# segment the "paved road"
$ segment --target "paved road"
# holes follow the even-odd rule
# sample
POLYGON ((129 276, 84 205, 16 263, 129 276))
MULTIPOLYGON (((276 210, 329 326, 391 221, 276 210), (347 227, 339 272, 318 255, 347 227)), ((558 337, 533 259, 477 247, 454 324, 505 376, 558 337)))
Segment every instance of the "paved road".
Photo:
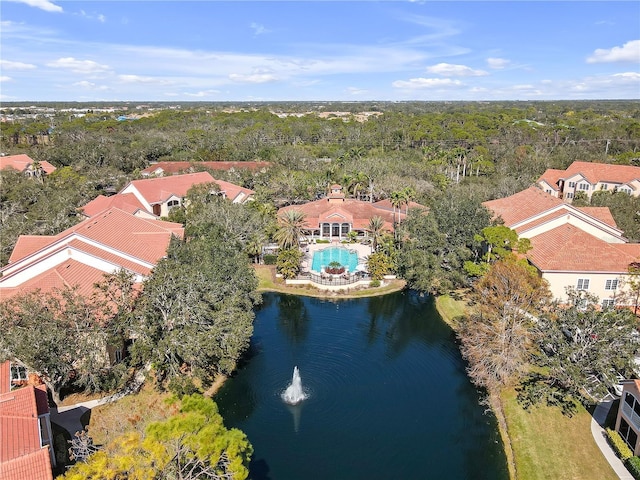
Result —
POLYGON ((635 480, 629 472, 608 443, 604 427, 606 419, 613 402, 609 400, 598 404, 592 416, 591 429, 592 434, 596 443, 620 480, 635 480))

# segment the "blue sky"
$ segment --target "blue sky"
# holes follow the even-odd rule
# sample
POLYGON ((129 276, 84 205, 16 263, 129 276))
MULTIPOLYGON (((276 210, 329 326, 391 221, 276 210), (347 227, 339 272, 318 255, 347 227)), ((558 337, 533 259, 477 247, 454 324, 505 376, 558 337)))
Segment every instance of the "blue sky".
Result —
POLYGON ((321 1, 106 1, 4 0, 1 5, 0 54, 0 101, 240 101, 489 100, 640 99, 640 1, 537 2, 321 1))

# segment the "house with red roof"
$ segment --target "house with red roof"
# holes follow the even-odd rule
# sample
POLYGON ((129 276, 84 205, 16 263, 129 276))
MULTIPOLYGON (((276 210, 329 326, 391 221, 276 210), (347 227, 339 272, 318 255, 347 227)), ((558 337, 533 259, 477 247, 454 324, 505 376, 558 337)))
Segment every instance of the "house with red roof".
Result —
POLYGON ((575 161, 566 170, 550 169, 546 170, 536 183, 547 193, 571 203, 577 192, 584 192, 589 199, 592 194, 597 191, 623 192, 635 196, 640 196, 640 167, 628 165, 620 165, 575 161))
MULTIPOLYGON (((289 205, 278 210, 278 217, 290 210, 296 210, 305 214, 305 229, 309 239, 324 239, 332 241, 343 241, 351 231, 357 232, 359 236, 365 236, 371 218, 378 216, 382 218, 384 223, 383 229, 390 232, 394 232, 394 225, 406 218, 406 207, 400 208, 393 207, 389 200, 382 200, 374 203, 348 198, 343 194, 341 185, 333 185, 327 197, 300 205, 289 205)), ((422 205, 410 201, 408 208, 424 208, 422 205)))
POLYGON ((214 183, 218 185, 220 191, 215 193, 228 199, 233 203, 244 203, 253 200, 254 191, 228 182, 216 179, 207 172, 167 176, 130 181, 117 195, 132 194, 143 207, 147 211, 158 217, 166 217, 172 208, 180 206, 189 189, 195 185, 201 184, 214 183))
POLYGON ((161 176, 170 175, 181 173, 194 173, 199 169, 201 170, 205 168, 210 170, 231 172, 240 170, 257 171, 264 171, 271 166, 271 162, 261 161, 210 161, 200 162, 178 161, 155 162, 140 172, 143 177, 161 176))
POLYGON ((30 176, 38 176, 43 172, 46 176, 56 170, 56 167, 46 161, 37 162, 32 159, 26 154, 17 154, 19 155, 0 156, 0 170, 7 168, 11 168, 30 176))
POLYGON ((501 219, 506 226, 516 231, 521 238, 529 238, 532 248, 526 254, 529 262, 537 268, 548 282, 553 297, 560 300, 566 299, 566 287, 572 287, 581 291, 586 291, 598 297, 604 307, 624 302, 625 285, 629 264, 640 260, 640 244, 630 244, 617 227, 608 207, 575 207, 536 187, 531 187, 510 197, 484 202, 483 205, 493 212, 495 218, 501 219))
POLYGON ((52 445, 53 439, 46 387, 42 385, 28 385, 16 388, 12 379, 12 366, 10 361, 0 364, 0 479, 5 480, 53 480, 52 467, 56 465, 56 460, 52 445))
POLYGON ((0 269, 0 297, 4 299, 21 292, 39 289, 44 293, 65 287, 78 287, 79 293, 88 295, 92 292, 94 284, 102 280, 104 275, 123 269, 133 274, 136 282, 141 283, 160 259, 164 257, 172 236, 183 237, 184 229, 181 224, 140 217, 114 207, 112 207, 56 235, 48 236, 20 236, 12 252, 7 265, 0 269))
POLYGON ((149 212, 133 193, 119 194, 109 196, 100 195, 77 210, 86 217, 91 217, 111 208, 114 207, 136 216, 151 219, 156 219, 156 216, 149 212))

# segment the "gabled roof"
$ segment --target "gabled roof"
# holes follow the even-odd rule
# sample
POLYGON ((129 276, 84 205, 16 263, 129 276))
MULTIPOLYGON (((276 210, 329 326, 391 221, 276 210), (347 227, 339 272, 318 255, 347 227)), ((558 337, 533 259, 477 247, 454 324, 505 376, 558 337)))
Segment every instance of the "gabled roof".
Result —
POLYGON ((565 204, 561 200, 546 193, 537 187, 533 186, 508 197, 489 201, 483 203, 484 206, 493 212, 495 217, 500 217, 504 222, 505 226, 511 227, 525 220, 548 210, 554 207, 565 204))
POLYGON ((4 480, 17 480, 32 479, 37 480, 52 479, 52 474, 48 447, 41 447, 40 426, 38 416, 49 412, 47 398, 46 387, 29 385, 24 387, 5 392, 0 394, 0 477, 4 480))
MULTIPOLYGON (((12 168, 21 172, 26 171, 35 161, 25 154, 17 154, 19 155, 0 156, 0 170, 7 168, 12 168)), ((43 171, 47 174, 49 174, 56 170, 56 167, 46 161, 39 161, 40 165, 43 171)))
POLYGON ((558 182, 565 172, 564 170, 556 169, 547 169, 539 179, 538 179, 537 183, 544 181, 552 188, 556 191, 559 191, 558 182))
POLYGON ((178 161, 173 162, 169 161, 167 162, 157 162, 142 170, 141 173, 143 176, 154 175, 174 174, 193 170, 200 167, 205 167, 212 170, 224 171, 228 171, 233 169, 238 170, 246 170, 255 171, 261 169, 270 167, 272 163, 263 161, 218 161, 200 162, 178 161))
POLYGON ((532 248, 526 255, 535 266, 543 272, 554 271, 599 272, 626 273, 630 263, 640 258, 640 244, 614 244, 603 241, 570 224, 565 224, 530 238, 532 248))
POLYGON ((123 188, 121 192, 125 191, 129 186, 133 186, 150 205, 156 204, 164 202, 173 196, 184 197, 190 188, 195 185, 215 182, 215 179, 206 171, 197 173, 145 179, 131 181, 128 185, 123 188))
POLYGON ((140 276, 146 276, 159 259, 165 256, 172 234, 182 238, 184 231, 182 224, 141 218, 113 207, 54 236, 48 236, 40 242, 34 241, 34 237, 19 238, 9 263, 1 271, 0 284, 3 296, 9 296, 19 291, 39 289, 48 291, 65 286, 79 286, 81 293, 90 293, 94 283, 101 281, 106 269, 113 271, 124 268, 140 276))
POLYGON ((640 179, 640 167, 628 165, 620 165, 599 163, 579 161, 575 161, 568 167, 561 178, 567 179, 577 174, 581 174, 589 183, 594 184, 601 182, 607 182, 625 184, 640 179))
POLYGON ((232 202, 236 200, 241 194, 245 194, 243 198, 248 197, 256 193, 252 190, 236 185, 232 183, 221 180, 214 180, 215 183, 220 187, 220 191, 225 193, 226 197, 229 198, 232 202))
POLYGON ((82 213, 88 217, 91 217, 99 213, 112 207, 116 207, 126 212, 133 214, 141 210, 147 211, 146 209, 134 194, 130 193, 108 196, 100 195, 79 209, 82 213))

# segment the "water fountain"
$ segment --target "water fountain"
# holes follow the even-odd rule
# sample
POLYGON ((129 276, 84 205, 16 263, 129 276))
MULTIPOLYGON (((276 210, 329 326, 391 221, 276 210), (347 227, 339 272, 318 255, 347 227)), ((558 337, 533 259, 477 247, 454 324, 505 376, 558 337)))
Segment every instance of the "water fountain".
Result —
POLYGON ((296 365, 294 368, 292 380, 291 384, 288 387, 282 394, 282 398, 287 404, 294 405, 298 404, 307 398, 307 396, 304 391, 302 387, 301 379, 298 367, 296 365))

